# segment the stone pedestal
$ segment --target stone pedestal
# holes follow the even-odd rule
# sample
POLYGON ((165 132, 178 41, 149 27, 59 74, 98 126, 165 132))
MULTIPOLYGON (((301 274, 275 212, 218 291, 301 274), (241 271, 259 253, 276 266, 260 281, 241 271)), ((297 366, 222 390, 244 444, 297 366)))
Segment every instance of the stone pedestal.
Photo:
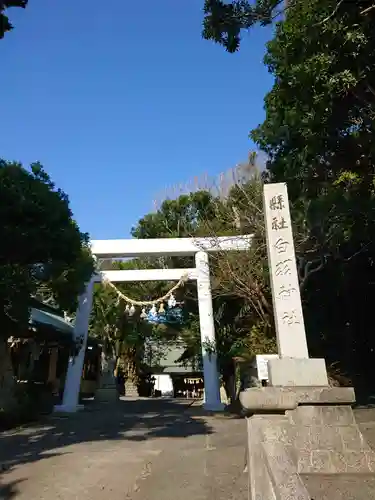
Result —
POLYGON ((330 477, 330 484, 347 475, 354 474, 364 477, 375 477, 375 454, 366 443, 355 421, 351 405, 355 400, 354 390, 350 388, 332 388, 327 387, 270 387, 249 389, 240 394, 241 403, 247 413, 248 448, 249 500, 288 500, 292 499, 311 500, 307 479, 312 475, 319 483, 319 477, 330 477))
POLYGON ((95 396, 95 401, 99 402, 112 403, 116 403, 119 399, 119 394, 117 389, 116 386, 111 386, 107 387, 102 387, 97 390, 95 396))
POLYGON ((119 400, 119 393, 117 389, 115 380, 114 376, 115 362, 113 359, 107 359, 102 353, 102 373, 100 381, 100 386, 95 394, 95 399, 97 402, 114 403, 119 400))
POLYGON ((328 386, 328 379, 325 361, 324 359, 306 358, 295 358, 286 357, 282 358, 276 358, 268 360, 268 367, 269 385, 273 386, 292 387, 324 387, 328 386))
POLYGON ((127 379, 125 382, 125 395, 126 397, 130 397, 137 398, 138 396, 138 389, 134 382, 131 379, 127 379))

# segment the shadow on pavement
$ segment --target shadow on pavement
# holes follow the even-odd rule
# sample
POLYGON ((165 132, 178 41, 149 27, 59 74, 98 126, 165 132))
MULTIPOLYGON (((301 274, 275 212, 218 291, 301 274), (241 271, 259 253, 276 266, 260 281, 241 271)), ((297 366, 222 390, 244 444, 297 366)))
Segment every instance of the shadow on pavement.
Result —
MULTIPOLYGON (((169 400, 138 400, 121 400, 115 405, 97 405, 93 403, 87 405, 85 411, 66 416, 55 414, 36 424, 13 431, 5 432, 0 434, 0 463, 5 471, 17 465, 33 462, 69 452, 63 449, 72 445, 88 442, 92 443, 111 440, 134 441, 144 441, 148 439, 163 438, 188 438, 195 435, 207 435, 213 432, 212 428, 201 418, 188 414, 186 404, 169 400)), ((10 490, 7 497, 0 488, 0 499, 7 498, 12 498, 10 490)))
POLYGON ((0 475, 0 500, 10 500, 16 497, 18 493, 18 489, 17 485, 23 481, 20 480, 11 482, 7 484, 2 484, 2 475, 0 475))

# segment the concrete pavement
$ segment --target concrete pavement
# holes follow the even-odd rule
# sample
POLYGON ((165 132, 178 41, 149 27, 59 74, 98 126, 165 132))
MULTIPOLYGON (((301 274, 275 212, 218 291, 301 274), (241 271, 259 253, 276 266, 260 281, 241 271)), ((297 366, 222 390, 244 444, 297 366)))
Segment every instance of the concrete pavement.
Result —
POLYGON ((0 435, 0 461, 6 470, 0 476, 0 499, 34 500, 86 500, 119 499, 150 500, 166 500, 174 498, 216 499, 247 498, 247 476, 243 474, 245 443, 245 424, 243 420, 203 416, 201 409, 189 408, 187 401, 143 400, 133 400, 122 398, 116 407, 92 405, 84 412, 68 417, 52 416, 37 425, 0 435))

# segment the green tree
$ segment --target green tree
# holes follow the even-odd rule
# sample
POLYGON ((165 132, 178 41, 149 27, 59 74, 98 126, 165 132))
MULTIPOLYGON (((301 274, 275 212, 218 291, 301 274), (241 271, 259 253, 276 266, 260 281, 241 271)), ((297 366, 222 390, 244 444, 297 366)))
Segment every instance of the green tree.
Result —
MULTIPOLYGON (((126 311, 126 301, 120 298, 113 288, 104 283, 96 285, 94 293, 93 308, 90 325, 90 332, 102 341, 105 360, 111 359, 116 361, 116 367, 121 366, 127 379, 125 383, 139 385, 145 374, 145 357, 152 346, 152 357, 154 362, 162 358, 168 350, 166 342, 176 337, 176 329, 163 325, 153 325, 142 319, 141 314, 142 308, 137 306, 133 315, 126 311)), ((140 282, 128 283, 116 283, 117 290, 136 301, 148 301, 164 295, 173 285, 169 283, 155 282, 140 282)), ((112 263, 112 269, 122 270, 137 269, 149 269, 153 267, 160 267, 157 262, 147 259, 134 259, 124 262, 120 261, 112 263)))
MULTIPOLYGON (((325 357, 330 361, 337 361, 356 378, 360 374, 372 384, 374 377, 369 368, 373 362, 374 342, 366 324, 372 321, 372 306, 370 298, 373 294, 374 270, 375 203, 374 196, 374 136, 375 86, 374 75, 375 55, 374 34, 375 8, 369 1, 300 0, 289 1, 282 21, 276 25, 275 35, 267 47, 265 62, 276 81, 265 99, 266 120, 250 136, 268 156, 266 179, 272 182, 287 182, 296 234, 303 236, 298 256, 309 345, 311 354, 325 357)), ((226 18, 216 9, 216 19, 208 10, 206 21, 213 31, 205 34, 233 51, 238 49, 241 30, 249 28, 258 20, 247 16, 255 4, 245 2, 230 2, 226 18)), ((273 19, 278 2, 260 1, 256 5, 267 5, 266 23, 273 19)), ((217 9, 221 2, 206 2, 217 9)))
POLYGON ((77 223, 73 220, 67 195, 55 186, 40 164, 36 163, 31 165, 30 171, 23 168, 21 164, 0 160, 0 216, 2 223, 0 230, 1 247, 0 252, 0 349, 1 353, 0 360, 1 371, 0 380, 0 387, 10 383, 9 373, 3 371, 10 366, 6 342, 9 336, 15 336, 29 328, 29 311, 30 297, 35 296, 40 289, 47 290, 61 308, 70 311, 75 309, 78 294, 83 291, 84 285, 93 273, 94 265, 88 245, 88 235, 80 232, 77 223))
MULTIPOLYGON (((272 25, 275 21, 284 19, 295 6, 299 7, 304 5, 308 7, 308 0, 235 0, 230 1, 220 0, 204 0, 204 9, 203 36, 206 40, 211 40, 224 46, 227 51, 231 53, 235 52, 240 48, 242 32, 250 30, 257 25, 264 26, 272 25)), ((327 21, 336 19, 348 12, 361 16, 361 20, 373 14, 374 5, 367 0, 323 0, 319 2, 321 8, 315 9, 316 19, 315 26, 317 30, 324 29, 324 25, 327 21)))
POLYGON ((8 18, 6 10, 12 7, 26 8, 27 4, 28 4, 28 0, 0 0, 0 39, 4 37, 5 33, 13 29, 13 27, 8 18))
POLYGON ((241 31, 249 29, 258 23, 264 26, 270 24, 281 14, 285 0, 255 0, 252 2, 248 0, 234 0, 230 2, 223 0, 204 0, 204 10, 203 37, 208 40, 211 40, 224 46, 228 52, 233 53, 239 49, 241 40, 241 31))
MULTIPOLYGON (((252 137, 269 156, 268 175, 270 181, 287 181, 296 218, 301 206, 307 207, 303 222, 308 226, 308 245, 317 242, 322 265, 306 287, 304 298, 307 324, 311 349, 331 361, 339 360, 344 368, 356 376, 360 373, 369 381, 374 378, 366 367, 372 364, 374 343, 365 325, 372 317, 372 305, 367 298, 373 295, 374 269, 373 265, 375 228, 374 167, 374 129, 375 93, 374 68, 375 64, 374 9, 365 11, 364 2, 315 1, 296 2, 289 8, 285 21, 277 26, 275 37, 268 45, 265 61, 269 69, 275 76, 275 84, 265 100, 266 120, 252 133, 252 137)), ((307 247, 304 257, 305 266, 312 266, 307 247)))
MULTIPOLYGON (((247 252, 220 252, 211 258, 211 265, 214 315, 217 338, 216 348, 218 356, 220 370, 229 395, 233 397, 232 385, 234 374, 233 357, 245 353, 249 356, 256 353, 275 351, 275 343, 269 287, 267 279, 267 267, 262 205, 262 185, 259 176, 255 176, 246 186, 235 185, 226 198, 215 197, 205 191, 200 191, 179 197, 175 200, 166 200, 157 212, 144 217, 133 231, 134 236, 149 237, 193 237, 207 236, 213 239, 222 236, 243 233, 254 233, 254 246, 247 252)), ((187 321, 180 335, 185 344, 186 350, 180 361, 191 361, 201 363, 201 348, 196 291, 194 284, 187 284, 184 290, 187 321)), ((189 259, 174 258, 176 259, 164 259, 164 263, 176 267, 188 267, 194 264, 189 259)))
POLYGON ((164 237, 169 238, 187 237, 192 234, 198 235, 202 221, 208 218, 213 219, 215 215, 215 208, 214 197, 208 192, 204 190, 184 195, 172 200, 168 199, 163 202, 157 212, 148 214, 140 219, 136 227, 132 228, 132 235, 137 238, 151 238, 155 237, 162 238, 164 237))

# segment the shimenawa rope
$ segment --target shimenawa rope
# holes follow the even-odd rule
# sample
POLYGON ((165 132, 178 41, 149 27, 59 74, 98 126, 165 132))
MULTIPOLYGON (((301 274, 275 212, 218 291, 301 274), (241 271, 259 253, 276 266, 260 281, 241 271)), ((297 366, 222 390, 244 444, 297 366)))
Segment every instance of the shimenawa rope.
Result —
POLYGON ((108 285, 117 293, 118 297, 126 302, 131 304, 135 306, 144 306, 157 304, 163 302, 169 298, 171 294, 186 282, 188 278, 188 274, 184 274, 180 279, 177 284, 172 287, 165 295, 157 299, 150 301, 137 301, 128 297, 124 294, 107 278, 103 279, 104 284, 108 285))

